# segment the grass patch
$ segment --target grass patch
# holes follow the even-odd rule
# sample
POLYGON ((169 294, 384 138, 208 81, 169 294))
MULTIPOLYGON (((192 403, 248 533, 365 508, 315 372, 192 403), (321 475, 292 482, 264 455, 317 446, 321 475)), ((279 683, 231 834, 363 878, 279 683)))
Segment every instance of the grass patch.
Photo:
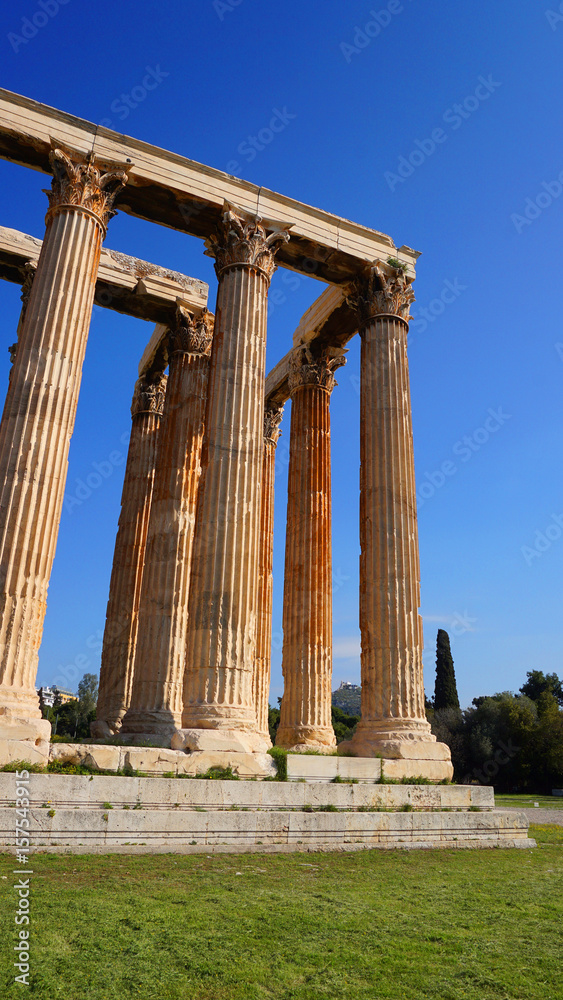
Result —
POLYGON ((499 807, 512 807, 526 809, 534 808, 534 803, 538 802, 540 808, 548 808, 558 810, 563 810, 563 797, 543 795, 515 794, 510 795, 506 794, 499 794, 495 796, 495 804, 499 807))
POLYGON ((283 749, 284 748, 274 746, 268 750, 268 753, 273 759, 277 769, 277 780, 283 781, 287 780, 287 750, 283 749))
MULTIPOLYGON (((382 1000, 545 1000, 563 995, 563 973, 557 929, 563 921, 563 827, 541 825, 529 830, 539 843, 538 850, 488 850, 370 851, 276 855, 33 855, 33 940, 35 956, 27 995, 34 1000, 69 997, 73 1000, 186 1000, 382 1000), (276 935, 272 940, 272 913, 275 917, 276 935)), ((0 856, 0 926, 2 934, 0 981, 4 1000, 22 997, 21 987, 13 982, 13 853, 0 856)))

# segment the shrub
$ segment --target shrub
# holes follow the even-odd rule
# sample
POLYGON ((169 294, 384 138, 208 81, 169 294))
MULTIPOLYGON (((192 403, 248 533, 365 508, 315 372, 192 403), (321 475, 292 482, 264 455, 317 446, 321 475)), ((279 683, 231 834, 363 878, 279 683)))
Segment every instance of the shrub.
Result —
POLYGON ((277 771, 277 780, 283 781, 287 780, 287 750, 280 747, 276 747, 275 746, 268 750, 268 754, 273 758, 277 771))

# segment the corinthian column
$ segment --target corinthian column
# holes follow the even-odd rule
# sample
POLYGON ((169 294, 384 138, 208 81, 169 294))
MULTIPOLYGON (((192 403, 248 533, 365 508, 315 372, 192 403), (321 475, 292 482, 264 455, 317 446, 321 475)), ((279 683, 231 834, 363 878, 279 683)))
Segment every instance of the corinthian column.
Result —
POLYGON ((336 742, 331 720, 332 639, 331 475, 330 446, 330 395, 336 383, 333 371, 344 363, 343 357, 331 358, 325 355, 315 359, 307 348, 299 348, 292 357, 289 378, 289 387, 292 399, 283 618, 284 639, 282 665, 284 688, 276 745, 297 750, 333 748, 336 742))
MULTIPOLYGON (((201 730, 226 730, 222 746, 236 750, 264 749, 268 743, 256 734, 256 717, 252 692, 256 645, 258 597, 257 593, 261 479, 262 473, 267 296, 277 247, 289 238, 286 232, 267 233, 259 220, 246 221, 227 209, 220 232, 209 242, 219 280, 214 341, 211 356, 202 481, 198 501, 197 523, 190 597, 183 724, 185 746, 206 748, 201 730)), ((216 737, 208 743, 217 745, 216 737)))
MULTIPOLYGON (((417 774, 424 775, 424 760, 450 761, 449 748, 436 742, 425 716, 422 657, 422 620, 417 612, 420 604, 420 578, 412 426, 407 351, 409 309, 414 297, 409 280, 399 269, 386 274, 378 262, 356 281, 349 303, 357 311, 361 340, 360 471, 360 608, 362 697, 361 719, 353 739, 342 747, 362 756, 417 759, 417 774)), ((443 778, 451 774, 451 765, 444 764, 443 778)))
POLYGON ((206 310, 198 320, 184 308, 178 308, 175 325, 168 335, 169 374, 156 463, 155 481, 148 530, 144 570, 139 609, 139 625, 130 704, 122 726, 123 733, 168 737, 181 725, 183 676, 185 660, 189 584, 198 487, 201 473, 201 456, 213 318, 206 310))
POLYGON ((124 170, 96 165, 91 156, 83 159, 59 149, 52 149, 50 160, 54 175, 49 200, 44 239, 19 339, 0 429, 0 703, 5 718, 41 720, 35 685, 39 647, 41 640, 49 579, 54 555, 64 493, 69 445, 74 422, 101 248, 114 198, 127 179, 124 170))
POLYGON ((148 372, 136 382, 131 409, 132 425, 121 502, 121 510, 115 546, 103 643, 96 720, 91 726, 92 736, 105 737, 118 732, 130 701, 137 633, 139 601, 145 556, 146 537, 152 498, 157 448, 167 377, 160 371, 148 372))
POLYGON ((253 682, 253 697, 256 713, 258 733, 266 740, 270 740, 268 722, 269 694, 271 667, 272 612, 273 606, 273 549, 275 460, 276 448, 280 435, 279 425, 283 414, 283 405, 270 404, 266 406, 264 417, 264 442, 262 474, 260 528, 258 563, 258 598, 256 652, 253 682))

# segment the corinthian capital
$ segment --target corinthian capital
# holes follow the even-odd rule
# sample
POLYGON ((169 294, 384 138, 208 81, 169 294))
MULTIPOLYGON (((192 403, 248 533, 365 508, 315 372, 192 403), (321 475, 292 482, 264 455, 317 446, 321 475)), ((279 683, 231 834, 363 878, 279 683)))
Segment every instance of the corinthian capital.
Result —
POLYGON ((167 380, 167 376, 161 372, 151 372, 138 379, 135 385, 131 409, 132 417, 142 413, 152 413, 161 416, 163 411, 167 380))
POLYGON ((284 404, 267 403, 264 412, 264 439, 272 444, 276 445, 281 434, 279 427, 283 414, 284 404))
POLYGON ((411 285, 412 280, 399 270, 390 276, 383 271, 380 261, 376 261, 364 274, 359 276, 352 282, 347 299, 348 305, 357 313, 360 323, 365 324, 376 315, 390 315, 398 317, 406 322, 411 318, 409 314, 410 307, 415 297, 411 285))
POLYGON ((206 254, 215 258, 215 268, 218 278, 224 270, 233 267, 252 267, 262 272, 269 282, 276 268, 275 255, 280 246, 289 240, 289 233, 283 229, 268 233, 260 218, 245 219, 227 206, 223 214, 222 223, 218 231, 206 241, 206 254))
POLYGON ((107 165, 96 164, 92 153, 88 153, 86 157, 55 147, 51 150, 49 158, 53 173, 52 188, 46 192, 49 202, 47 221, 61 209, 78 208, 90 213, 99 221, 105 231, 109 219, 114 215, 113 204, 115 197, 127 181, 127 171, 117 164, 107 165))
POLYGON ((295 349, 290 359, 290 370, 288 378, 288 384, 291 393, 302 386, 312 385, 321 387, 331 392, 337 383, 334 376, 334 371, 345 364, 345 358, 341 355, 331 357, 329 352, 325 351, 317 359, 313 356, 309 348, 302 346, 295 349))
POLYGON ((184 307, 178 306, 176 312, 176 318, 175 325, 169 329, 168 340, 168 346, 169 354, 180 353, 185 353, 205 355, 209 355, 213 336, 214 316, 205 308, 199 318, 184 307))
POLYGON ((37 261, 29 261, 22 267, 20 272, 23 278, 21 295, 22 307, 22 315, 24 314, 28 304, 37 267, 37 261))

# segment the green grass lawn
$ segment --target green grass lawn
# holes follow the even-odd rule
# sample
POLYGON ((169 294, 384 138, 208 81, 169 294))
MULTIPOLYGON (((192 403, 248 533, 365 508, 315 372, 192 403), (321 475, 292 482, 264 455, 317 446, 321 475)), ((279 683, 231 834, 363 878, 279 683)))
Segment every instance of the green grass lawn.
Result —
POLYGON ((541 808, 550 808, 563 810, 563 797, 540 795, 518 794, 511 795, 505 794, 495 795, 495 804, 499 807, 510 807, 533 808, 536 801, 541 808))
POLYGON ((546 826, 531 828, 540 845, 536 850, 441 850, 406 852, 363 851, 339 854, 241 855, 66 856, 38 855, 32 858, 32 975, 29 989, 13 983, 14 909, 13 858, 0 855, 1 996, 75 1000, 301 1000, 462 1000, 559 1000, 563 995, 560 931, 563 919, 563 827, 546 826))

